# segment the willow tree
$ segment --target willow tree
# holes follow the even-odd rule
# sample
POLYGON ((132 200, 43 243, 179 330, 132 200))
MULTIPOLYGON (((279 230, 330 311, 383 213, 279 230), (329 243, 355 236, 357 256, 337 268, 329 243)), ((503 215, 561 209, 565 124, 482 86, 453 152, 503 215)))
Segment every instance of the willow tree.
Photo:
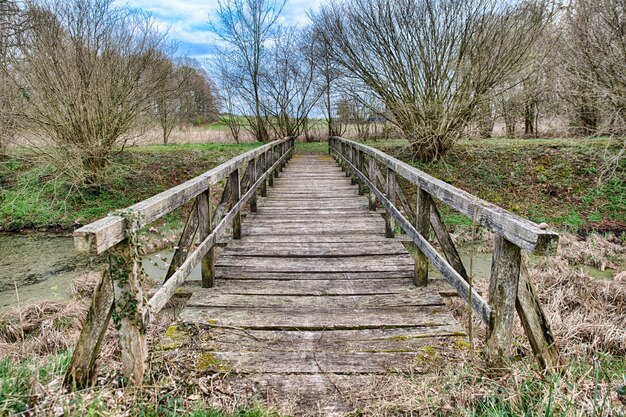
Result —
POLYGON ((350 0, 344 1, 332 0, 313 16, 315 26, 332 48, 333 57, 350 75, 359 79, 377 94, 386 107, 386 111, 410 142, 416 157, 428 161, 441 157, 463 133, 466 126, 475 116, 478 104, 488 96, 497 85, 510 78, 520 68, 533 45, 541 36, 552 11, 546 4, 535 2, 484 0, 350 0))
POLYGON ((31 133, 31 148, 47 156, 56 167, 77 182, 92 187, 100 187, 106 180, 107 169, 114 153, 134 132, 139 122, 149 110, 151 96, 159 86, 162 74, 154 70, 162 56, 163 37, 155 29, 155 22, 149 16, 128 8, 114 6, 112 0, 44 0, 27 4, 26 10, 29 26, 21 35, 16 47, 11 50, 9 75, 24 97, 22 105, 15 115, 16 120, 31 133))

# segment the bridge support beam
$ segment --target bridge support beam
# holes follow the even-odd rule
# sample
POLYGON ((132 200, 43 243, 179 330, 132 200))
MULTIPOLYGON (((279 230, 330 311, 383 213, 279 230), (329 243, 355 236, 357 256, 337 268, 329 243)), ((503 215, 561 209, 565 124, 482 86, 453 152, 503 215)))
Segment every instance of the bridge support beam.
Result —
MULTIPOLYGON (((386 186, 386 195, 390 203, 394 206, 396 205, 396 175, 394 171, 389 167, 387 171, 386 186)), ((389 211, 387 211, 385 217, 385 236, 388 238, 393 238, 395 235, 395 222, 393 217, 389 211)))
MULTIPOLYGON (((417 185, 416 221, 415 227, 419 234, 428 239, 430 228, 430 208, 431 200, 428 194, 417 185)), ((415 279, 415 285, 422 287, 428 285, 428 259, 424 253, 416 246, 415 279)))
POLYGON ((495 235, 489 290, 489 303, 494 309, 492 321, 487 327, 487 338, 485 346, 485 351, 488 361, 492 366, 499 367, 503 366, 510 355, 513 336, 512 334, 513 322, 516 312, 516 303, 521 263, 521 255, 520 248, 499 235, 495 235))

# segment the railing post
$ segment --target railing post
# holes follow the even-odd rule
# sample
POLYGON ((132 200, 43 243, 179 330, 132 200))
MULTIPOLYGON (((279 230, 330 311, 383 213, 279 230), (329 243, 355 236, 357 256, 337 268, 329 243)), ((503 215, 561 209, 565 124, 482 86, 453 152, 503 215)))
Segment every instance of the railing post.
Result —
MULTIPOLYGON (((279 146, 275 145, 272 150, 273 154, 273 163, 275 163, 279 160, 280 156, 279 155, 278 147, 279 146)), ((279 177, 280 165, 279 163, 275 170, 274 171, 274 178, 278 178, 279 177)))
MULTIPOLYGON (((392 205, 396 206, 396 176, 394 171, 390 168, 387 169, 386 194, 388 199, 392 205)), ((385 218, 386 233, 385 234, 387 238, 393 238, 395 235, 394 231, 395 223, 391 214, 387 211, 385 218)))
MULTIPOLYGON (((248 170, 250 170, 250 187, 253 187, 256 182, 258 177, 257 164, 257 158, 252 158, 254 159, 250 160, 248 170)), ((257 212, 257 197, 256 191, 251 194, 250 200, 250 212, 257 212)))
POLYGON ((516 299, 520 272, 521 258, 520 248, 499 235, 495 235, 489 290, 489 302, 494 310, 493 321, 488 327, 485 348, 487 359, 493 366, 503 366, 505 359, 509 357, 511 347, 513 322, 516 311, 516 299))
MULTIPOLYGON (((417 184, 416 224, 415 225, 417 231, 426 239, 428 236, 430 224, 430 199, 428 194, 417 184)), ((426 286, 428 283, 428 259, 424 253, 416 246, 415 276, 415 286, 426 286)))
MULTIPOLYGON (((239 169, 235 169, 230 175, 230 179, 229 179, 232 189, 231 193, 232 203, 234 205, 238 203, 241 197, 241 185, 240 180, 239 169)), ((233 222, 233 239, 241 239, 241 211, 239 210, 235 215, 233 222)))
MULTIPOLYGON (((342 155, 343 155, 345 159, 349 162, 350 160, 350 150, 351 148, 349 144, 345 143, 343 143, 342 155)), ((351 173, 351 171, 348 165, 346 163, 345 165, 345 169, 344 169, 346 177, 350 177, 351 173)))
POLYGON ((144 300, 140 278, 140 264, 136 246, 127 237, 109 250, 110 275, 113 282, 114 296, 114 310, 112 314, 113 321, 119 333, 119 342, 122 365, 122 374, 136 385, 142 385, 146 366, 148 353, 146 335, 146 326, 144 322, 144 300))
MULTIPOLYGON (((267 151, 266 160, 267 164, 266 169, 268 170, 273 166, 275 161, 274 154, 274 148, 272 147, 267 151)), ((268 185, 273 188, 274 182, 274 174, 275 173, 270 170, 267 177, 268 181, 268 185)))
POLYGON ((351 146, 350 147, 350 162, 354 168, 349 171, 351 171, 350 184, 354 185, 355 184, 357 183, 356 178, 356 168, 358 165, 356 152, 357 152, 355 147, 351 146))
MULTIPOLYGON (((213 229, 211 218, 210 187, 206 191, 198 195, 196 207, 197 207, 198 229, 200 242, 204 241, 209 235, 213 229)), ((214 286, 215 273, 214 272, 214 247, 212 246, 209 250, 206 255, 202 257, 201 264, 202 288, 210 288, 214 286)))
MULTIPOLYGON (((363 163, 364 157, 363 153, 360 149, 357 153, 357 169, 364 175, 365 175, 364 168, 364 161, 363 163)), ((365 184, 364 182, 359 180, 358 183, 358 194, 360 195, 364 195, 365 191, 365 184)))
MULTIPOLYGON (((370 155, 368 166, 368 176, 370 181, 375 188, 377 183, 376 178, 376 161, 374 157, 370 155)), ((369 203, 369 210, 374 211, 376 210, 376 197, 373 191, 370 188, 368 197, 369 203)))
MULTIPOLYGON (((267 159, 267 152, 265 152, 260 155, 260 166, 262 170, 262 176, 266 172, 268 168, 267 159)), ((261 196, 263 197, 267 197, 267 176, 263 181, 260 187, 261 189, 261 196)))

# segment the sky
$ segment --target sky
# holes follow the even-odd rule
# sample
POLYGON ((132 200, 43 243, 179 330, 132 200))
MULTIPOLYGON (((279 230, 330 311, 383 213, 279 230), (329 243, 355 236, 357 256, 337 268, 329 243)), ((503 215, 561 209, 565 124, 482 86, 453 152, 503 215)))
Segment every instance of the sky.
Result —
MULTIPOLYGON (((179 44, 178 50, 180 54, 189 56, 201 60, 211 55, 213 48, 214 40, 213 36, 209 31, 208 24, 209 18, 214 19, 217 8, 217 0, 118 0, 114 3, 121 5, 126 5, 152 13, 157 20, 162 30, 169 30, 170 37, 177 40, 179 44)), ((307 13, 310 9, 316 10, 324 0, 287 0, 281 16, 281 21, 286 24, 303 25, 308 22, 307 13)))

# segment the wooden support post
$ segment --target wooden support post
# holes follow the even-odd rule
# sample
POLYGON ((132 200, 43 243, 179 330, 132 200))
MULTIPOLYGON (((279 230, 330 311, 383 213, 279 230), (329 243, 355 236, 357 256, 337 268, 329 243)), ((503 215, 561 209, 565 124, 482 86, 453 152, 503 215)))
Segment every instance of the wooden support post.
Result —
MULTIPOLYGON (((273 165, 275 161, 274 154, 274 150, 273 148, 269 150, 268 149, 267 156, 268 156, 266 169, 270 169, 273 165)), ((274 179, 275 175, 273 171, 269 171, 268 176, 268 185, 273 188, 274 183, 274 179)))
MULTIPOLYGON (((230 175, 230 184, 232 188, 231 197, 231 201, 233 206, 239 202, 241 195, 241 186, 239 173, 239 169, 235 169, 230 175)), ((241 239, 241 212, 239 211, 235 214, 232 225, 233 231, 233 239, 241 239)))
MULTIPOLYGON (((258 176, 257 166, 257 162, 256 157, 249 162, 248 170, 250 171, 250 188, 256 183, 258 176)), ((249 201, 250 207, 251 212, 257 212, 257 196, 255 191, 252 195, 249 201)))
MULTIPOLYGON (((372 184, 376 185, 376 172, 375 167, 376 161, 374 157, 369 157, 368 172, 368 176, 372 184)), ((369 205, 369 210, 374 211, 376 210, 376 197, 374 192, 370 188, 368 197, 369 205)))
MULTIPOLYGON (((263 174, 268 169, 267 158, 267 153, 264 153, 260 155, 260 164, 263 174)), ((267 197, 267 179, 268 178, 264 179, 260 187, 261 189, 261 196, 263 197, 267 197)))
POLYGON ((195 201, 180 237, 163 282, 167 282, 170 278, 182 264, 186 259, 191 250, 195 235, 198 228, 197 203, 195 201))
MULTIPOLYGON (((363 152, 359 150, 357 154, 357 166, 358 170, 362 173, 365 174, 364 163, 364 156, 363 152)), ((363 181, 359 181, 358 184, 358 194, 360 195, 364 195, 365 191, 365 185, 363 181)))
MULTIPOLYGON (((209 235, 213 229, 211 218, 210 189, 198 195, 196 204, 198 221, 199 237, 200 242, 204 241, 209 235)), ((215 273, 214 266, 214 247, 211 247, 201 261, 202 288, 210 288, 214 286, 215 273)))
MULTIPOLYGON (((344 143, 343 146, 342 154, 349 162, 350 158, 350 151, 351 147, 347 144, 344 143)), ((346 163, 344 169, 346 177, 350 177, 351 173, 351 171, 348 165, 346 163)))
MULTIPOLYGON (((395 206, 396 202, 396 176, 394 171, 390 168, 387 169, 386 191, 386 195, 391 204, 395 206)), ((385 234, 387 238, 393 238, 395 235, 394 231, 395 223, 392 215, 387 211, 385 218, 385 226, 386 232, 385 234)))
POLYGON ((499 367, 503 366, 510 353, 512 338, 512 331, 520 272, 521 256, 520 248, 499 235, 495 235, 489 290, 489 302, 494 310, 493 322, 487 329, 487 337, 485 348, 487 360, 492 366, 499 367))
MULTIPOLYGON (((277 162, 279 159, 279 155, 278 148, 279 147, 275 146, 272 151, 273 153, 273 159, 272 157, 273 163, 272 161, 273 164, 277 162)), ((274 170, 274 178, 279 178, 280 164, 274 170)))
MULTIPOLYGON (((356 148, 351 147, 350 150, 350 161, 353 167, 358 167, 357 156, 357 152, 356 148)), ((351 185, 353 185, 357 184, 357 177, 356 173, 354 169, 352 169, 351 172, 351 185)))
POLYGON ((448 262, 465 280, 469 282, 469 278, 461 258, 442 220, 438 210, 432 198, 428 194, 428 198, 430 201, 430 222, 431 226, 448 262))
MULTIPOLYGON (((428 240, 430 225, 429 217, 430 215, 430 199, 428 194, 417 185, 416 221, 415 227, 418 233, 428 240)), ((428 259, 424 253, 420 249, 416 247, 415 278, 415 286, 426 286, 428 283, 428 259)))
POLYGON ((516 307, 518 313, 523 327, 539 363, 542 368, 551 371, 557 371, 560 367, 560 363, 559 352, 552 334, 549 324, 541 306, 537 295, 530 279, 526 264, 528 261, 522 261, 520 277, 517 296, 516 307))
POLYGON ((70 363, 64 376, 64 385, 69 391, 81 390, 95 384, 97 373, 96 361, 110 320, 113 307, 114 297, 113 285, 111 279, 110 272, 107 268, 102 274, 98 285, 95 289, 91 303, 70 363))
POLYGON ((146 324, 144 320, 144 300, 140 278, 140 264, 136 246, 131 243, 130 239, 125 239, 109 250, 110 273, 114 289, 114 309, 112 317, 115 325, 118 330, 122 367, 122 373, 133 385, 142 385, 148 356, 146 334, 146 324))

